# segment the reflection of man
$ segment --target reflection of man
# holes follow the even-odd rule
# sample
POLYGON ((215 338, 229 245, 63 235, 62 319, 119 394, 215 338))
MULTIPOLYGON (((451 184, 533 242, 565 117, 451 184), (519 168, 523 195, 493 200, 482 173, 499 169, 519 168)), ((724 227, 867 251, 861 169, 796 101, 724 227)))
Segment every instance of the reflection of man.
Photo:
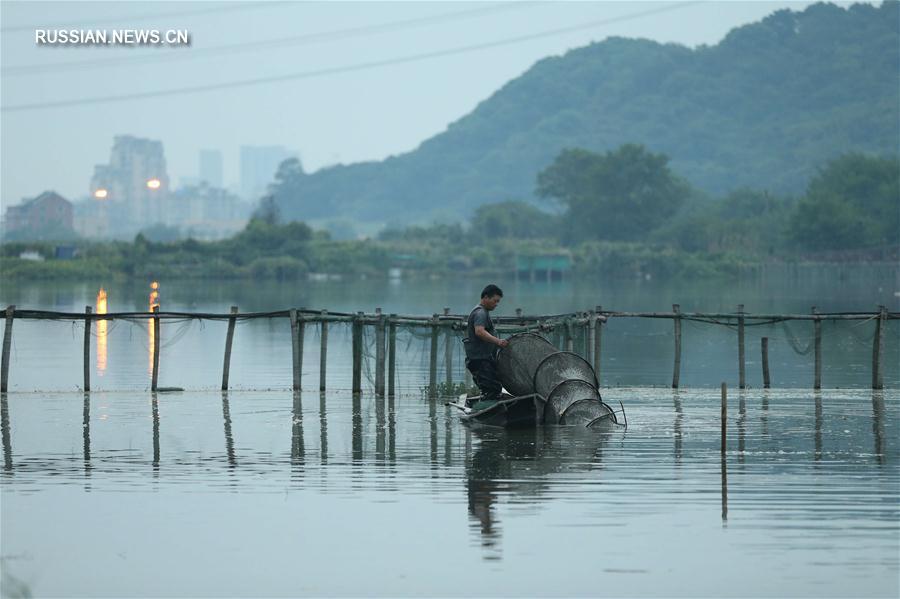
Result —
POLYGON ((485 402, 494 403, 500 399, 502 386, 497 376, 496 357, 496 347, 507 347, 508 341, 495 337, 495 329, 489 313, 495 309, 503 296, 503 292, 498 286, 491 284, 485 287, 481 294, 480 302, 470 313, 467 323, 467 333, 464 343, 466 355, 466 365, 482 394, 479 409, 489 407, 485 402))

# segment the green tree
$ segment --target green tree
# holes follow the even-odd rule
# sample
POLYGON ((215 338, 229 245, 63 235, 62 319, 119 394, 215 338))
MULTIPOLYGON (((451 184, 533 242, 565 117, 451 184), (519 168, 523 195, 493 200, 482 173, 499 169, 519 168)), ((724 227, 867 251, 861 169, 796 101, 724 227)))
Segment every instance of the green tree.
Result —
POLYGON ((798 203, 791 217, 791 237, 800 247, 810 250, 840 250, 857 249, 898 243, 900 239, 900 162, 896 156, 890 158, 869 156, 852 152, 829 162, 810 183, 806 195, 798 203))
POLYGON ((641 145, 627 144, 601 155, 581 149, 563 150, 551 165, 538 174, 537 193, 542 197, 556 199, 567 208, 564 218, 566 239, 570 242, 592 239, 611 240, 639 240, 671 218, 690 194, 690 187, 670 171, 667 155, 650 153, 641 145))
POLYGON ((486 204, 477 208, 471 220, 470 234, 476 242, 482 242, 505 238, 530 239, 556 237, 558 217, 543 211, 526 202, 518 201, 506 201, 498 203, 486 204))

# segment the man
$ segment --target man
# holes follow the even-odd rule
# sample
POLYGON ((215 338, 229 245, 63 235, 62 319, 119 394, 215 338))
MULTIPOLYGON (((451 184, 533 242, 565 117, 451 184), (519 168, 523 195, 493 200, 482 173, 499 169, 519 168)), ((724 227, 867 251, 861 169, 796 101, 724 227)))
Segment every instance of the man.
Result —
POLYGON ((464 343, 466 355, 466 367, 471 373, 476 384, 482 393, 479 410, 489 406, 483 402, 493 403, 500 399, 502 386, 497 376, 496 355, 497 349, 508 346, 508 341, 498 338, 495 334, 495 329, 489 313, 495 309, 503 296, 502 290, 492 283, 483 289, 479 303, 470 313, 467 323, 467 333, 464 343))

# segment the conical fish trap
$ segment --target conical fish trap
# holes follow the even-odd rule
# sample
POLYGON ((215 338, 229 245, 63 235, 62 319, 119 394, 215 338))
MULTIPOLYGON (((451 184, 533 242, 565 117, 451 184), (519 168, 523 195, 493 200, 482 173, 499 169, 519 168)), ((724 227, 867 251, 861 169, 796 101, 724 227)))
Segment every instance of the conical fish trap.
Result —
POLYGON ((571 380, 579 380, 589 383, 596 389, 598 385, 594 371, 590 364, 583 358, 572 352, 556 352, 544 358, 533 372, 533 387, 535 392, 546 398, 558 384, 571 380))
POLYGON ((582 399, 573 403, 561 414, 560 423, 567 425, 596 426, 603 422, 608 422, 615 425, 617 422, 615 415, 609 406, 598 399, 582 399))
POLYGON ((529 395, 535 392, 534 386, 534 374, 542 361, 549 356, 558 351, 551 343, 541 336, 535 333, 520 333, 512 336, 508 339, 509 345, 499 352, 497 363, 498 376, 504 387, 515 396, 529 395))
POLYGON ((573 379, 558 384, 547 397, 547 401, 544 412, 544 419, 546 423, 562 423, 562 417, 569 407, 582 400, 590 400, 599 404, 601 398, 597 389, 591 384, 583 380, 573 379))

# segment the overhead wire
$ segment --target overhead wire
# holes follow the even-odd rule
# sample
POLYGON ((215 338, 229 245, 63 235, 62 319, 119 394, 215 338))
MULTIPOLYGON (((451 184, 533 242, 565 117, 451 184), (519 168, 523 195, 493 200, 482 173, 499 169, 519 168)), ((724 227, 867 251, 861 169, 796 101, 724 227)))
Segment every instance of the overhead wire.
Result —
POLYGON ((640 18, 679 9, 700 3, 696 1, 690 1, 654 8, 616 17, 605 19, 487 42, 393 58, 279 75, 152 91, 44 102, 28 103, 2 107, 1 112, 15 112, 128 101, 152 98, 183 95, 305 79, 395 65, 415 62, 520 43, 623 21, 640 18))

